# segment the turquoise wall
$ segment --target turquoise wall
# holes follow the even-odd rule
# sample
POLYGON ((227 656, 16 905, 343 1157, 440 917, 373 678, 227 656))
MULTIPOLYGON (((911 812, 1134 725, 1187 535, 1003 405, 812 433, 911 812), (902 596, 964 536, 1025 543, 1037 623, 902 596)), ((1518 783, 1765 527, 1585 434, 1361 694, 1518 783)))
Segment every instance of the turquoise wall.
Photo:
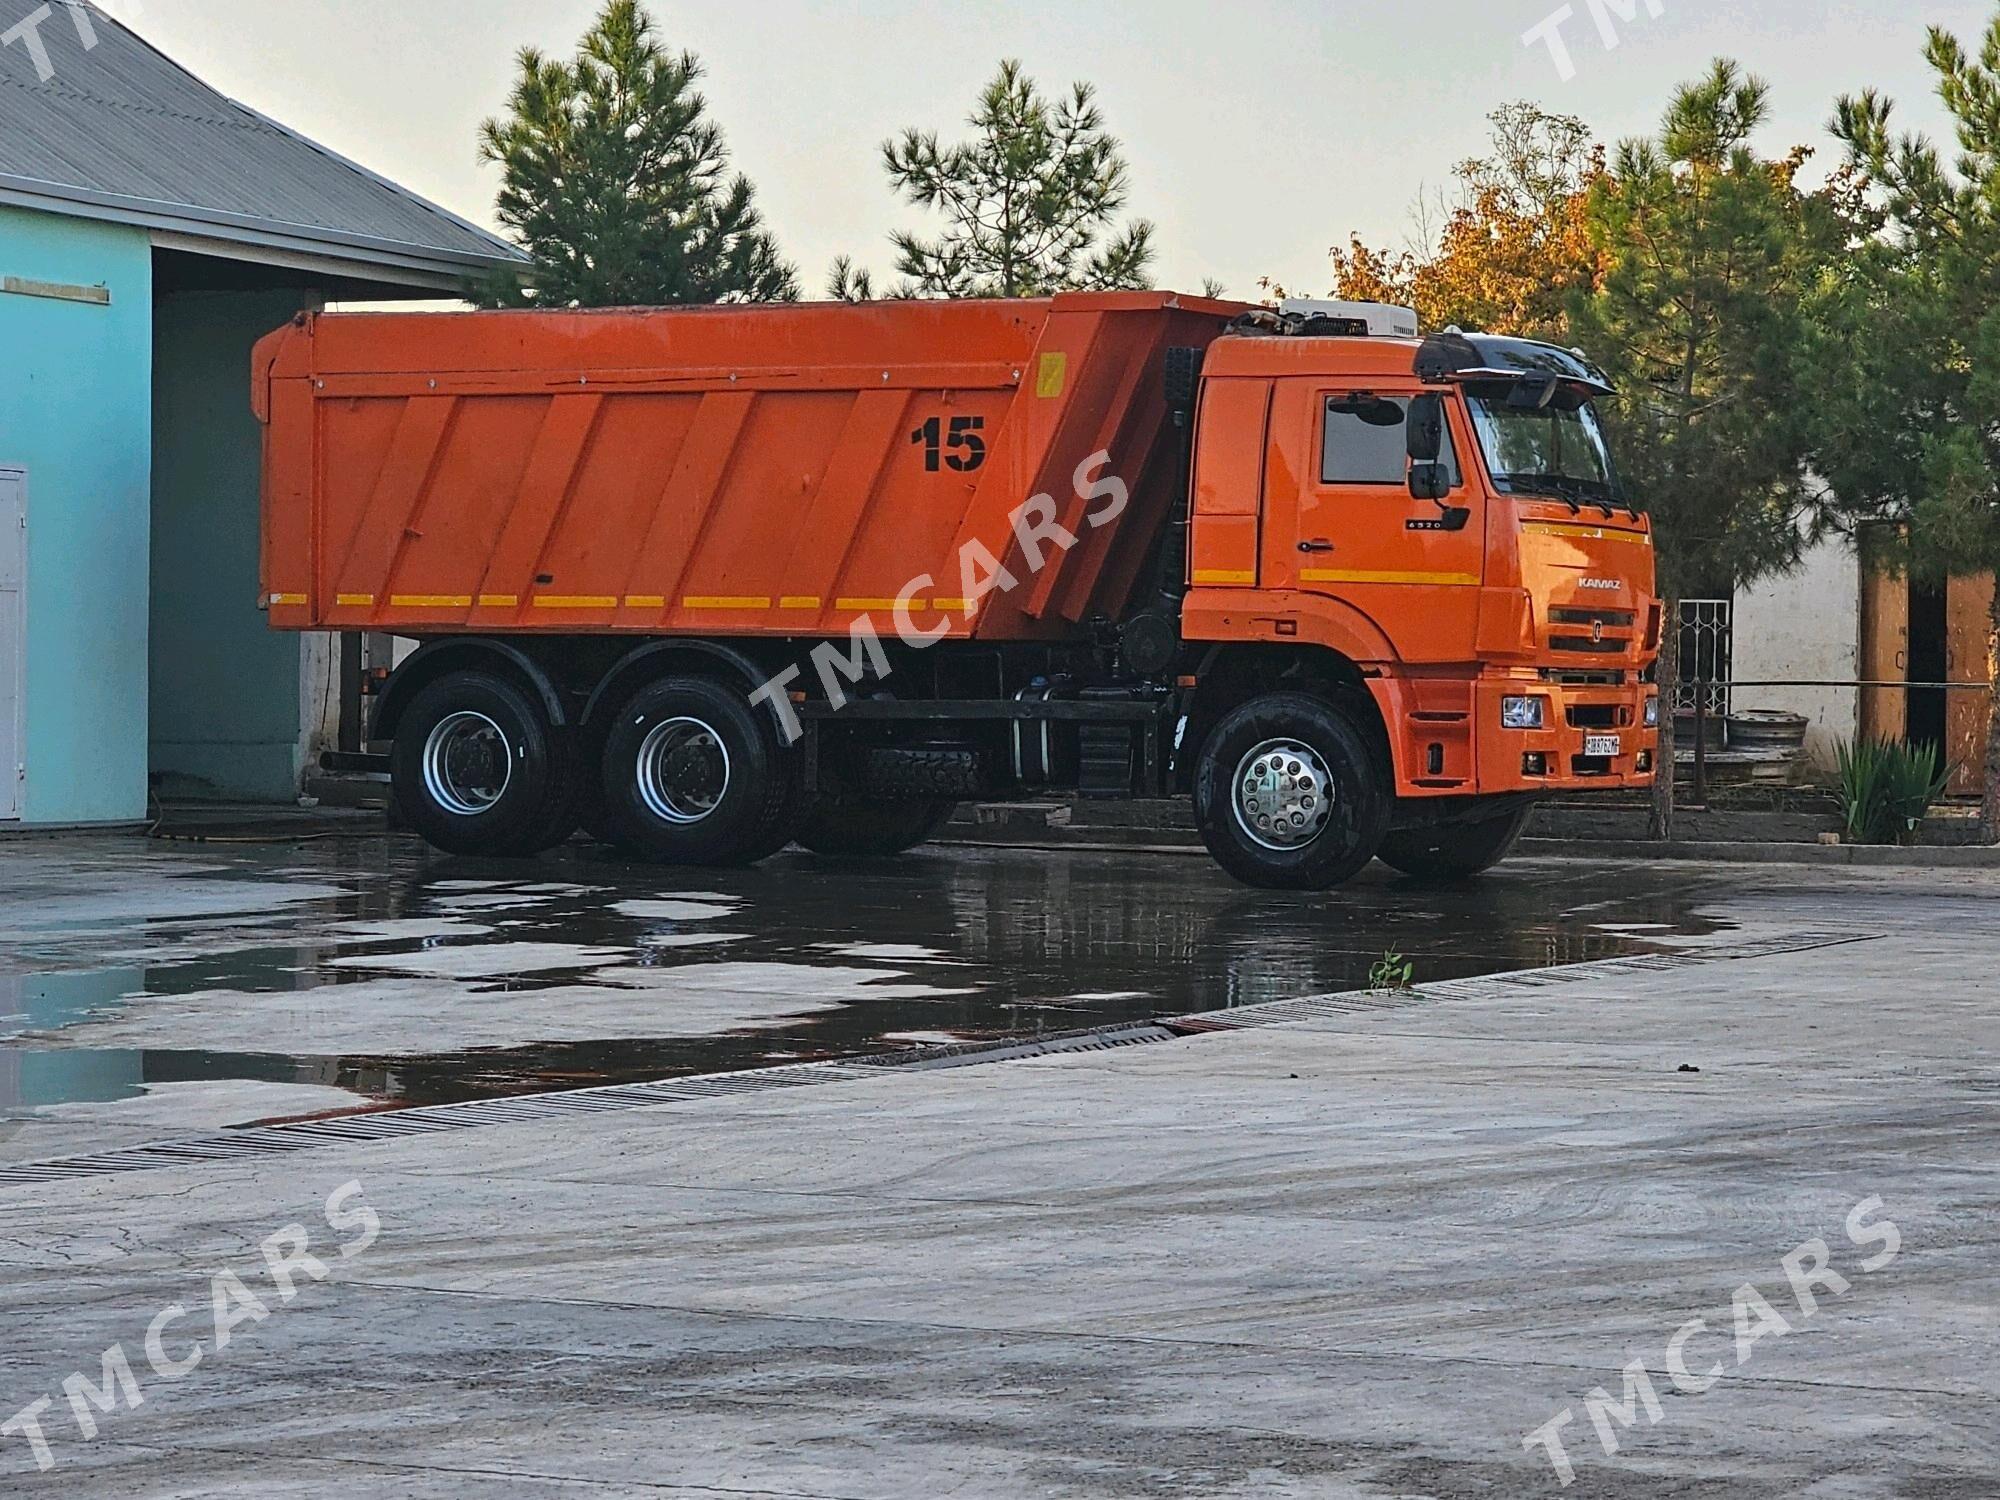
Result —
POLYGON ((0 207, 0 277, 110 288, 109 307, 0 293, 0 464, 28 469, 27 644, 24 821, 43 824, 137 821, 147 812, 149 571, 151 429, 152 260, 145 232, 0 207))
POLYGON ((299 794, 303 755, 300 637, 271 630, 257 604, 259 585, 261 430, 250 405, 251 357, 255 341, 284 324, 311 299, 302 291, 162 293, 157 300, 153 393, 155 443, 153 472, 151 753, 162 796, 290 803, 299 794))

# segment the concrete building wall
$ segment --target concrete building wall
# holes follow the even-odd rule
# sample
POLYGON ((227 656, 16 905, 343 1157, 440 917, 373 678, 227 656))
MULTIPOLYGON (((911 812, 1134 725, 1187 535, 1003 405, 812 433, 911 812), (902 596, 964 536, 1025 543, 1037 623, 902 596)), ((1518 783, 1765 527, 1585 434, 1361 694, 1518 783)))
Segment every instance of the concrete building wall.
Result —
POLYGON ((104 288, 109 301, 0 290, 0 464, 29 471, 22 822, 55 824, 139 821, 147 814, 148 552, 151 421, 152 256, 144 231, 0 207, 0 276, 33 287, 104 288))
POLYGON ((305 764, 319 749, 328 698, 338 707, 324 641, 271 631, 258 605, 261 433, 250 406, 252 345, 312 301, 305 291, 176 291, 159 296, 155 324, 151 724, 151 765, 163 793, 172 797, 285 802, 297 797, 305 764))
MULTIPOLYGON (((1733 674, 1738 681, 1798 680, 1849 681, 1859 679, 1861 570, 1851 544, 1834 538, 1810 549, 1798 571, 1762 581, 1738 592, 1734 605, 1733 674)), ((1859 710, 1857 691, 1837 688, 1745 688, 1734 695, 1737 710, 1768 708, 1798 713, 1809 719, 1807 750, 1817 765, 1832 768, 1838 741, 1856 736, 1859 710)))

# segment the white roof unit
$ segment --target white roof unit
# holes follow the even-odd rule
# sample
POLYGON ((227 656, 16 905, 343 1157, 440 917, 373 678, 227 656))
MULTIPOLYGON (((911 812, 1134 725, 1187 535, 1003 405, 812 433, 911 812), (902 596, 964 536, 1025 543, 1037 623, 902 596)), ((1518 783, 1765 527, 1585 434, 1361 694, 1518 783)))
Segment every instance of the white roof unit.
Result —
POLYGON ((1279 311, 1283 315, 1303 318, 1322 317, 1346 321, 1361 325, 1370 337, 1417 337, 1419 330, 1417 314, 1413 309, 1380 303, 1292 298, 1282 301, 1279 311))

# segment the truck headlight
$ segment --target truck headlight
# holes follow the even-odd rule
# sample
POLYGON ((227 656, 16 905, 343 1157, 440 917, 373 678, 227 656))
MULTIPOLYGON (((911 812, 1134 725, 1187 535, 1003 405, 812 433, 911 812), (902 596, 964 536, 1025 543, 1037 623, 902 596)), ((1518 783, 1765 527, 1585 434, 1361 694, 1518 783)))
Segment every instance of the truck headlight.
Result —
POLYGON ((1538 697, 1504 697, 1502 701, 1502 722, 1504 728, 1520 730, 1542 730, 1546 723, 1546 699, 1538 697))
POLYGON ((1658 696, 1652 696, 1647 699, 1644 709, 1644 727, 1649 728, 1657 728, 1660 724, 1660 700, 1658 696))

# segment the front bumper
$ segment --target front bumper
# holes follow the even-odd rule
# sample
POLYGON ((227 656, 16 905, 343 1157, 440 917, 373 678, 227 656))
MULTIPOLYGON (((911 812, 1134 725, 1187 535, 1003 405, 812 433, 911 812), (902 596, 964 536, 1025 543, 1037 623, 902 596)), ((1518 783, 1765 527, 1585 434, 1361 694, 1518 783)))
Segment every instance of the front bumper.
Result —
POLYGON ((1479 793, 1552 792, 1651 787, 1660 762, 1661 732, 1645 723, 1646 704, 1657 694, 1653 685, 1637 682, 1611 686, 1567 684, 1541 678, 1497 677, 1479 679, 1474 690, 1479 793), (1503 700, 1512 697, 1538 698, 1545 702, 1540 729, 1510 729, 1503 725, 1503 700), (1615 741, 1616 754, 1589 753, 1607 746, 1592 741, 1615 741))

